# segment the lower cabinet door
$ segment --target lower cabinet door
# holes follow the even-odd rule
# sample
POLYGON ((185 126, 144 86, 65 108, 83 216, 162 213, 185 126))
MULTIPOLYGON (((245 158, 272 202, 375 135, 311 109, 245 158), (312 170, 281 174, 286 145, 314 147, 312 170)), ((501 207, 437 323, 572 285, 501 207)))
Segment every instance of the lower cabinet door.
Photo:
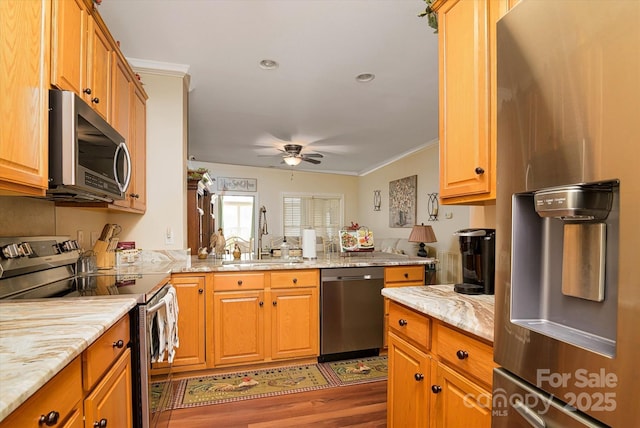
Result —
POLYGON ((431 427, 448 428, 489 428, 491 424, 491 405, 492 397, 491 393, 465 378, 460 374, 443 364, 434 362, 433 367, 433 381, 431 402, 432 404, 431 427))
POLYGON ((126 349, 105 376, 85 399, 84 403, 85 421, 85 428, 92 428, 102 426, 124 428, 132 428, 132 391, 130 350, 126 349))
POLYGON ((233 364, 262 361, 265 357, 265 306, 264 291, 255 291, 233 292, 214 292, 214 318, 213 322, 214 336, 214 365, 233 364))
POLYGON ((387 401, 388 405, 387 412, 387 424, 388 428, 426 427, 429 420, 429 402, 428 389, 431 385, 430 378, 430 358, 426 353, 407 343, 392 333, 388 333, 388 364, 389 370, 388 374, 387 401))
POLYGON ((270 292, 271 316, 271 341, 272 345, 271 354, 272 359, 283 359, 309 356, 313 357, 318 355, 319 329, 319 306, 317 288, 309 288, 274 290, 270 292))

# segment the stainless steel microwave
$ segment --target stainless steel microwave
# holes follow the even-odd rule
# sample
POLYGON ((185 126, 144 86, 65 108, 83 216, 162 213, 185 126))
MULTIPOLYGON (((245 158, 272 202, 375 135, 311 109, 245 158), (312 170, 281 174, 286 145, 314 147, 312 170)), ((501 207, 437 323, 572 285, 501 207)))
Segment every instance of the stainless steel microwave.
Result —
POLYGON ((48 196, 55 200, 83 201, 88 200, 98 200, 110 202, 114 200, 124 199, 131 175, 131 158, 124 138, 81 98, 71 91, 49 90, 49 185, 48 196))

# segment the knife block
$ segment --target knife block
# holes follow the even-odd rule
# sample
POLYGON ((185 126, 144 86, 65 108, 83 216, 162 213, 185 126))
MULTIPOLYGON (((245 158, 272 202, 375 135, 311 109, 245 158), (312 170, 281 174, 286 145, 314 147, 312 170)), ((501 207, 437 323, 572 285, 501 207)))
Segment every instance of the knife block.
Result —
POLYGON ((96 263, 98 269, 109 269, 115 267, 115 251, 108 251, 108 244, 106 241, 98 240, 94 246, 93 250, 96 255, 96 263))

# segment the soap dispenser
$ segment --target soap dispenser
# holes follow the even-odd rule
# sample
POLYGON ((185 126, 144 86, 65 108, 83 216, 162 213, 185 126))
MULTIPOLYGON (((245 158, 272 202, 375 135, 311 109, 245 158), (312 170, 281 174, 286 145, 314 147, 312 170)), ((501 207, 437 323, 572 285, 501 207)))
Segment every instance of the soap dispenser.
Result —
POLYGON ((289 259, 289 245, 286 240, 286 235, 283 239, 283 241, 280 247, 281 257, 283 259, 289 259))

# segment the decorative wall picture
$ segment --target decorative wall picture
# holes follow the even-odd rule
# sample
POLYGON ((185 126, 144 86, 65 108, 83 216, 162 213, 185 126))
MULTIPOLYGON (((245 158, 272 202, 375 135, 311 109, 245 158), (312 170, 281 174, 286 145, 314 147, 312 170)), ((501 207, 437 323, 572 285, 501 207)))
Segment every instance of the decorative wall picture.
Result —
POLYGON ((233 191, 256 192, 257 190, 257 179, 247 178, 220 177, 219 177, 218 177, 217 181, 218 185, 217 189, 220 191, 233 191))
POLYGON ((417 196, 417 175, 407 177, 389 182, 389 227, 398 228, 411 228, 415 224, 416 218, 417 196))

